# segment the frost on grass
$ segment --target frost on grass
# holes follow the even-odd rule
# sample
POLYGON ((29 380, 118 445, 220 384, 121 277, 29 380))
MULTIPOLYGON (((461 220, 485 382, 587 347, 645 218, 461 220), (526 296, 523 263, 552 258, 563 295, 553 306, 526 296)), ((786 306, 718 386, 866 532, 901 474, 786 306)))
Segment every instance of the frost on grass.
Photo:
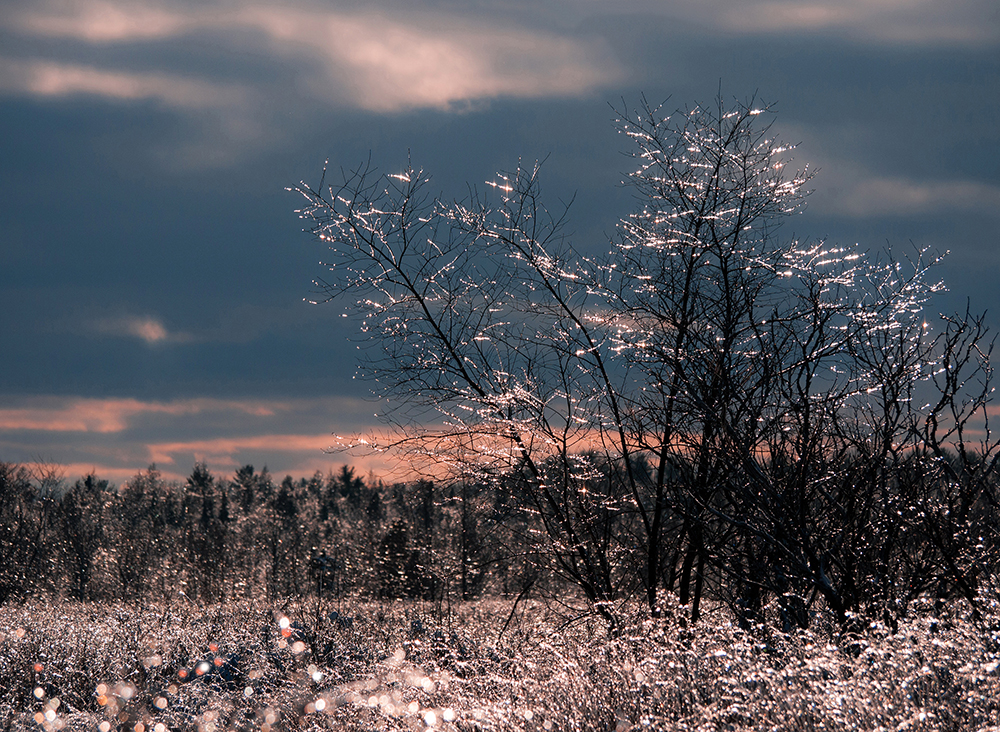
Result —
POLYGON ((588 618, 564 628, 544 606, 531 607, 500 635, 510 607, 500 600, 466 604, 453 613, 432 613, 424 606, 359 604, 337 613, 315 601, 276 607, 257 602, 208 607, 94 605, 8 606, 0 619, 0 688, 0 726, 17 730, 127 730, 131 732, 362 729, 403 730, 757 730, 993 730, 1000 715, 1000 617, 974 623, 959 612, 940 616, 916 613, 894 633, 877 623, 848 636, 822 626, 788 635, 765 629, 746 633, 721 614, 693 627, 668 610, 663 619, 650 619, 638 610, 611 639, 600 622, 588 618))

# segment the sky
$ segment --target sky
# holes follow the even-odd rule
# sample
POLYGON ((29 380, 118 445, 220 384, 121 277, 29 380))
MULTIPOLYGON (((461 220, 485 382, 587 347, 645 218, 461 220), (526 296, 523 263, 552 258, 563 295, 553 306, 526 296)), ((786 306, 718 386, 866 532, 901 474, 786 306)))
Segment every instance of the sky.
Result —
POLYGON ((1000 325, 1000 10, 995 0, 615 0, 389 0, 0 0, 0 461, 57 466, 68 481, 90 472, 119 483, 154 463, 168 478, 182 480, 199 460, 223 476, 246 464, 299 477, 349 464, 386 479, 403 469, 377 458, 326 452, 337 435, 376 427, 379 408, 356 371, 360 331, 337 304, 310 305, 325 251, 304 232, 289 185, 318 182, 325 160, 336 171, 368 160, 390 174, 410 160, 432 177, 432 189, 451 200, 523 161, 542 160, 542 192, 554 207, 576 195, 569 214, 574 243, 584 251, 606 251, 618 221, 636 205, 620 182, 628 172, 625 138, 614 129, 615 111, 645 98, 672 108, 752 96, 773 106, 775 132, 797 147, 794 162, 817 171, 806 212, 794 222, 795 235, 905 254, 925 247, 947 255, 938 272, 950 289, 928 309, 987 311, 990 324, 1000 325))

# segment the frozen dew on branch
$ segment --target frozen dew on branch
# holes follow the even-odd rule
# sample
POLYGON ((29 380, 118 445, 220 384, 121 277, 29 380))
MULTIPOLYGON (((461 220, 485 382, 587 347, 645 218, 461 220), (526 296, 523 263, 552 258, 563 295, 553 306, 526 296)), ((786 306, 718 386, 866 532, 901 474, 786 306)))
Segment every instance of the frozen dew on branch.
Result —
POLYGON ((491 187, 506 193, 510 193, 514 191, 513 185, 506 179, 501 179, 501 181, 487 181, 486 184, 491 187))

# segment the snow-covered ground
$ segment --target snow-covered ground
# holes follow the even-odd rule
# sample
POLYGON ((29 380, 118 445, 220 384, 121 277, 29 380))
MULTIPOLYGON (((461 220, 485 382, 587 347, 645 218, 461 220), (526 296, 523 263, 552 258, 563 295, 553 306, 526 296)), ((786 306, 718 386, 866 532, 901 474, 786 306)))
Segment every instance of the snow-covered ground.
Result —
POLYGON ((569 623, 551 607, 492 600, 441 609, 431 605, 298 601, 283 605, 249 602, 212 606, 89 604, 7 605, 0 613, 0 728, 30 730, 126 730, 130 732, 359 729, 522 730, 995 730, 1000 716, 1000 616, 973 623, 956 606, 939 613, 916 613, 893 633, 876 621, 855 635, 844 635, 817 619, 813 630, 787 635, 765 629, 741 631, 719 610, 692 627, 669 607, 659 620, 636 611, 613 639, 599 620, 588 616, 569 623))

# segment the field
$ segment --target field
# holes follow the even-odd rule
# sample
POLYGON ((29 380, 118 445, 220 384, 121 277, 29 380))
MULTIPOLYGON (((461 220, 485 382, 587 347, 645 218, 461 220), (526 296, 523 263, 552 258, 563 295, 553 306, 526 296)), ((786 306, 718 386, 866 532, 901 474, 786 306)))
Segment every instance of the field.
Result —
POLYGON ((765 631, 744 632, 717 612, 691 627, 669 606, 660 620, 636 612, 613 639, 594 617, 568 623, 550 607, 491 600, 448 609, 415 604, 329 603, 313 600, 274 606, 252 600, 215 606, 94 604, 7 605, 0 615, 0 728, 19 730, 127 730, 137 732, 251 730, 715 730, 1000 730, 1000 637, 1000 621, 971 622, 960 611, 915 613, 893 633, 876 622, 858 635, 842 636, 814 622, 816 630, 789 635, 765 631))

